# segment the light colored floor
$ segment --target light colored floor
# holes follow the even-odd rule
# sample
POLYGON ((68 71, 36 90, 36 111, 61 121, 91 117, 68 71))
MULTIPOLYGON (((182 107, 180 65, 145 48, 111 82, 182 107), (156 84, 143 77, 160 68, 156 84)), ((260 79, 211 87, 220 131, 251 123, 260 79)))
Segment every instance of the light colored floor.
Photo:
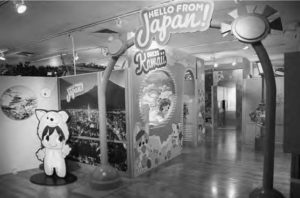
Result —
MULTIPOLYGON (((235 130, 225 129, 220 129, 215 132, 207 132, 205 139, 200 147, 196 148, 185 148, 183 154, 158 168, 137 178, 123 180, 123 184, 120 188, 109 191, 96 191, 91 189, 88 183, 91 170, 84 168, 79 169, 72 173, 78 176, 78 181, 67 186, 53 187, 40 186, 30 183, 29 179, 31 175, 40 171, 39 169, 22 172, 15 175, 8 175, 0 176, 0 198, 12 198, 16 197, 25 198, 33 198, 37 197, 46 198, 64 198, 68 197, 73 198, 85 197, 128 198, 146 198, 150 197, 161 198, 247 198, 252 190, 257 186, 261 186, 263 157, 262 152, 255 152, 253 148, 245 147, 241 145, 239 135, 235 130)), ((290 154, 284 154, 280 148, 276 149, 274 187, 281 192, 288 198, 289 193, 290 173, 290 154)))

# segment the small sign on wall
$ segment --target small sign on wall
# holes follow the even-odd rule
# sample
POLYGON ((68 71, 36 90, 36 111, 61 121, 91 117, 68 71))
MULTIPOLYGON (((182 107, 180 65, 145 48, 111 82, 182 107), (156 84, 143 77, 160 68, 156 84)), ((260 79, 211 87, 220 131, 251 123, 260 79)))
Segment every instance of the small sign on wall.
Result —
POLYGON ((153 50, 143 51, 138 51, 134 56, 134 63, 137 64, 137 68, 136 68, 135 72, 137 75, 141 75, 143 73, 147 74, 148 72, 157 68, 159 68, 163 67, 167 65, 167 59, 165 50, 155 49, 151 49, 153 50))
POLYGON ((67 95, 66 99, 68 103, 69 101, 70 103, 71 99, 75 99, 75 94, 77 94, 84 91, 83 83, 79 83, 75 84, 67 88, 67 95))

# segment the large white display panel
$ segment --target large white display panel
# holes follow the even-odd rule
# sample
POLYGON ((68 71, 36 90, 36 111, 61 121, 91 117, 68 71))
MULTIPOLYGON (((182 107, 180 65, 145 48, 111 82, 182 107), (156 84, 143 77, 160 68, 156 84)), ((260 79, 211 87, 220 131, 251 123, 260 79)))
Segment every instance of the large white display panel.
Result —
POLYGON ((39 167, 40 162, 36 158, 35 153, 40 146, 40 141, 37 135, 37 127, 38 121, 34 113, 35 108, 41 109, 54 110, 58 110, 57 78, 28 77, 0 76, 0 94, 1 98, 0 123, 1 124, 0 131, 0 175, 35 168, 39 167))

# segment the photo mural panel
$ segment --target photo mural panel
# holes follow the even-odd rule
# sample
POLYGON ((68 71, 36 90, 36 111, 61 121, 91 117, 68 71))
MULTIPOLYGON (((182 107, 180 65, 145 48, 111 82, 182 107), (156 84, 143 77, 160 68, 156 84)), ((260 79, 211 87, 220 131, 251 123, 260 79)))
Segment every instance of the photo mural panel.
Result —
POLYGON ((107 121, 107 125, 108 133, 107 137, 108 141, 120 141, 125 142, 127 141, 126 124, 126 117, 125 94, 125 87, 126 81, 125 76, 126 78, 125 71, 123 70, 119 70, 117 71, 113 71, 111 75, 107 85, 106 96, 107 121))
POLYGON ((125 95, 126 77, 126 73, 124 70, 112 71, 109 81, 107 85, 106 96, 107 123, 107 131, 108 153, 108 162, 114 167, 121 171, 125 172, 128 170, 127 149, 128 141, 126 129, 126 112, 125 95))
POLYGON ((97 73, 90 73, 92 74, 87 74, 69 77, 59 78, 60 98, 61 109, 67 111, 70 116, 70 120, 68 124, 70 133, 70 144, 72 151, 68 157, 69 159, 80 162, 88 164, 96 165, 100 163, 100 159, 99 155, 100 153, 99 130, 99 120, 98 97, 98 88, 97 81, 98 83, 97 73))
POLYGON ((132 90, 132 118, 133 122, 131 128, 133 135, 133 157, 134 175, 137 176, 177 156, 181 153, 183 140, 182 123, 182 116, 183 110, 182 106, 183 84, 185 67, 197 64, 195 58, 167 47, 154 45, 150 50, 140 51, 133 47, 130 52, 133 56, 132 64, 130 68, 131 75, 131 81, 130 86, 132 90))

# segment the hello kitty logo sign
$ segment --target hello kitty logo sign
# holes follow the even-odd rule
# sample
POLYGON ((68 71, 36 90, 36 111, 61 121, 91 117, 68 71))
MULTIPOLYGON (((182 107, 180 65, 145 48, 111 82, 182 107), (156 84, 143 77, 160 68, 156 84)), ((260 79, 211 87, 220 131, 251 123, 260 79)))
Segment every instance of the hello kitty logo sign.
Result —
POLYGON ((182 33, 189 32, 204 31, 208 29, 210 24, 214 6, 213 2, 209 0, 195 0, 193 1, 176 1, 175 3, 169 4, 154 8, 148 9, 143 10, 140 15, 143 26, 138 29, 136 33, 135 39, 135 43, 136 47, 142 50, 146 49, 150 46, 153 39, 154 39, 161 45, 165 45, 170 38, 171 33, 182 33))

